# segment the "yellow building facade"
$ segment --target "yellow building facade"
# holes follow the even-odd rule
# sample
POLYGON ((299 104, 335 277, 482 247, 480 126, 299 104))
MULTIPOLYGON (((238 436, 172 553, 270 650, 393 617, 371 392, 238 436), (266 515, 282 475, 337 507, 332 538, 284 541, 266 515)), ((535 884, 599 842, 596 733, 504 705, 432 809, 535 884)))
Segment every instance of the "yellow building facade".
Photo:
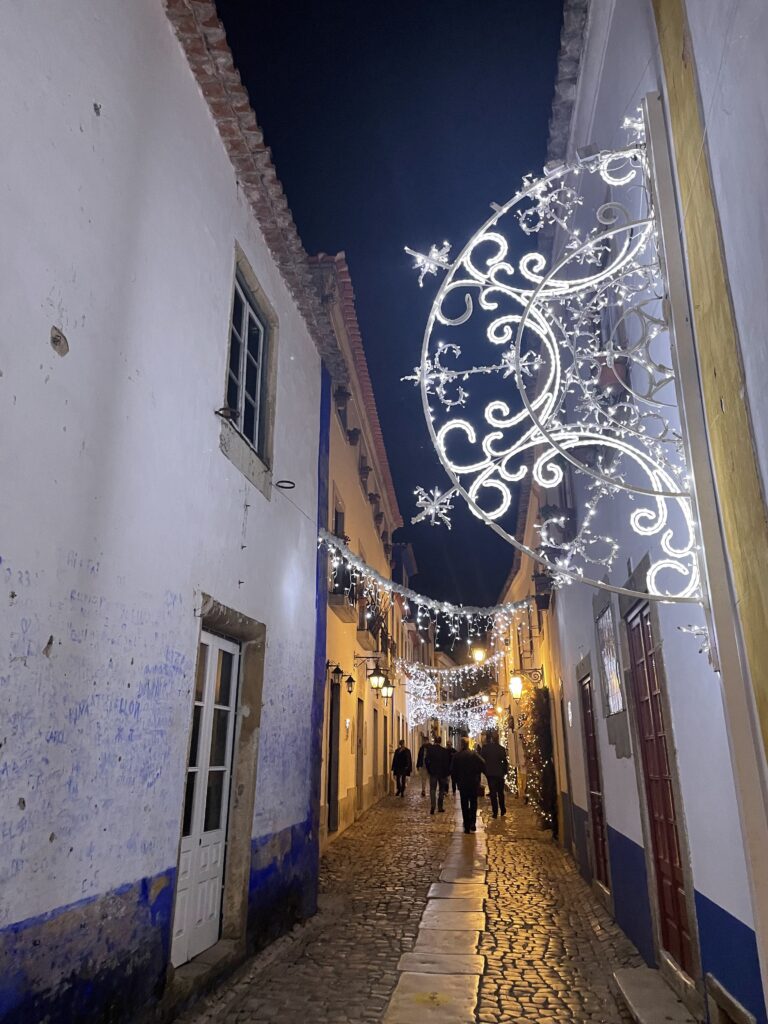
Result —
MULTIPOLYGON (((371 608, 356 591, 351 577, 331 565, 327 598, 326 677, 320 805, 321 849, 391 790, 391 762, 400 737, 408 739, 407 700, 404 684, 396 671, 396 658, 415 656, 418 646, 412 626, 403 622, 402 605, 397 597, 371 608), (394 690, 387 698, 387 684, 382 688, 371 684, 383 676, 394 690)), ((391 535, 402 523, 386 454, 354 305, 354 294, 346 261, 342 255, 317 257, 313 265, 348 372, 348 385, 335 387, 331 402, 327 525, 350 549, 384 577, 391 579, 393 560, 398 554, 391 535)))

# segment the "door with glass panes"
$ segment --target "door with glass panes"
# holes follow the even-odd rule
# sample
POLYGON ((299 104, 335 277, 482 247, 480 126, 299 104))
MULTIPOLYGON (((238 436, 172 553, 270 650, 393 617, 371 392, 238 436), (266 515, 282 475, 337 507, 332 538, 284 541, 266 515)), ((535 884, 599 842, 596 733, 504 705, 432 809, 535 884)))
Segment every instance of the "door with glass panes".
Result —
POLYGON ((171 956, 173 965, 177 966, 191 959, 219 940, 229 797, 236 709, 239 649, 237 644, 203 632, 200 641, 196 674, 192 725, 185 784, 185 793, 171 956))

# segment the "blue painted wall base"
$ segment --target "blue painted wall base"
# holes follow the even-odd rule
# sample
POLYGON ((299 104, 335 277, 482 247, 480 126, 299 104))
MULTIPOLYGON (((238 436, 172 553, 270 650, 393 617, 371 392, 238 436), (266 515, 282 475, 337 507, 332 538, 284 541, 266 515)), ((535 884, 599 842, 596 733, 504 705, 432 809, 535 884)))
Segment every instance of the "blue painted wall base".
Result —
POLYGON ((697 891, 695 898, 703 971, 710 974, 736 999, 755 1016, 759 1024, 768 1024, 755 934, 753 930, 697 891))
POLYGON ((656 962, 654 946, 653 927, 644 848, 608 825, 607 832, 611 882, 615 920, 650 966, 655 966, 656 962))
POLYGON ((249 885, 247 940, 249 951, 259 949, 300 921, 316 913, 319 864, 316 839, 309 820, 272 835, 252 840, 249 885))
POLYGON ((583 809, 577 804, 572 803, 573 828, 574 832, 573 840, 577 864, 582 877, 591 885, 592 879, 592 872, 588 849, 588 816, 587 811, 583 809))
POLYGON ((175 867, 159 875, 117 889, 102 897, 85 900, 10 926, 0 931, 0 1020, 5 1024, 28 1024, 44 1020, 48 1024, 67 1024, 89 1020, 116 1022, 132 1019, 140 1010, 160 1000, 164 988, 169 955, 175 873, 175 867))

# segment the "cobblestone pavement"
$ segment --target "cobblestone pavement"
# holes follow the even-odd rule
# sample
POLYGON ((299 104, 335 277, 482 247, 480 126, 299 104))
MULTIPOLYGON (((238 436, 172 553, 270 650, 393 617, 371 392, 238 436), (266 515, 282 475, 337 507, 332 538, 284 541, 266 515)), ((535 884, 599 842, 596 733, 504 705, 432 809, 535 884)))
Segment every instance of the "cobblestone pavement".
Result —
POLYGON ((487 926, 480 939, 479 952, 486 956, 486 971, 481 980, 476 1019, 482 1024, 535 1021, 541 1024, 565 1022, 617 1024, 630 1019, 613 997, 611 986, 612 971, 619 967, 642 966, 643 960, 583 882, 571 859, 550 840, 551 833, 538 830, 532 812, 513 801, 506 817, 493 820, 485 813, 488 860, 489 897, 486 903, 487 926))
MULTIPOLYGON (((428 803, 413 785, 404 801, 389 796, 333 843, 321 866, 320 913, 253 959, 181 1020, 186 1024, 365 1024, 381 1022, 399 977, 397 967, 401 954, 412 950, 431 884, 437 880, 455 828, 455 814, 428 816, 428 803)), ((539 832, 529 811, 512 802, 507 818, 488 822, 487 835, 489 897, 486 902, 487 930, 481 933, 479 951, 486 959, 475 1019, 482 1024, 538 1021, 618 1024, 624 1020, 611 993, 610 976, 615 967, 640 965, 638 955, 593 897, 568 858, 551 842, 550 833, 539 832)))

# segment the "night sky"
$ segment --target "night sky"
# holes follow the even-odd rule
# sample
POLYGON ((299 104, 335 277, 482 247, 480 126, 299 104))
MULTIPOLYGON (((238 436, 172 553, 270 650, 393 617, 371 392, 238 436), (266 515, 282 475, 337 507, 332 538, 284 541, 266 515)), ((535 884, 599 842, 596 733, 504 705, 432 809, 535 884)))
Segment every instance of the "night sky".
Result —
MULTIPOLYGON (((418 363, 424 329, 435 288, 429 277, 421 290, 403 245, 423 251, 447 238, 456 252, 488 215, 490 202, 503 202, 516 190, 524 173, 539 170, 544 162, 562 15, 562 0, 414 0, 375 4, 369 0, 304 3, 289 0, 217 0, 230 45, 276 165, 305 248, 311 253, 345 251, 356 295, 358 315, 402 516, 407 525, 415 511, 414 487, 447 486, 447 478, 429 441, 417 388, 399 380, 418 363)), ((511 564, 513 549, 472 516, 458 498, 451 531, 425 524, 403 528, 394 539, 412 541, 420 571, 414 585, 428 596, 471 604, 495 604, 511 564)))

